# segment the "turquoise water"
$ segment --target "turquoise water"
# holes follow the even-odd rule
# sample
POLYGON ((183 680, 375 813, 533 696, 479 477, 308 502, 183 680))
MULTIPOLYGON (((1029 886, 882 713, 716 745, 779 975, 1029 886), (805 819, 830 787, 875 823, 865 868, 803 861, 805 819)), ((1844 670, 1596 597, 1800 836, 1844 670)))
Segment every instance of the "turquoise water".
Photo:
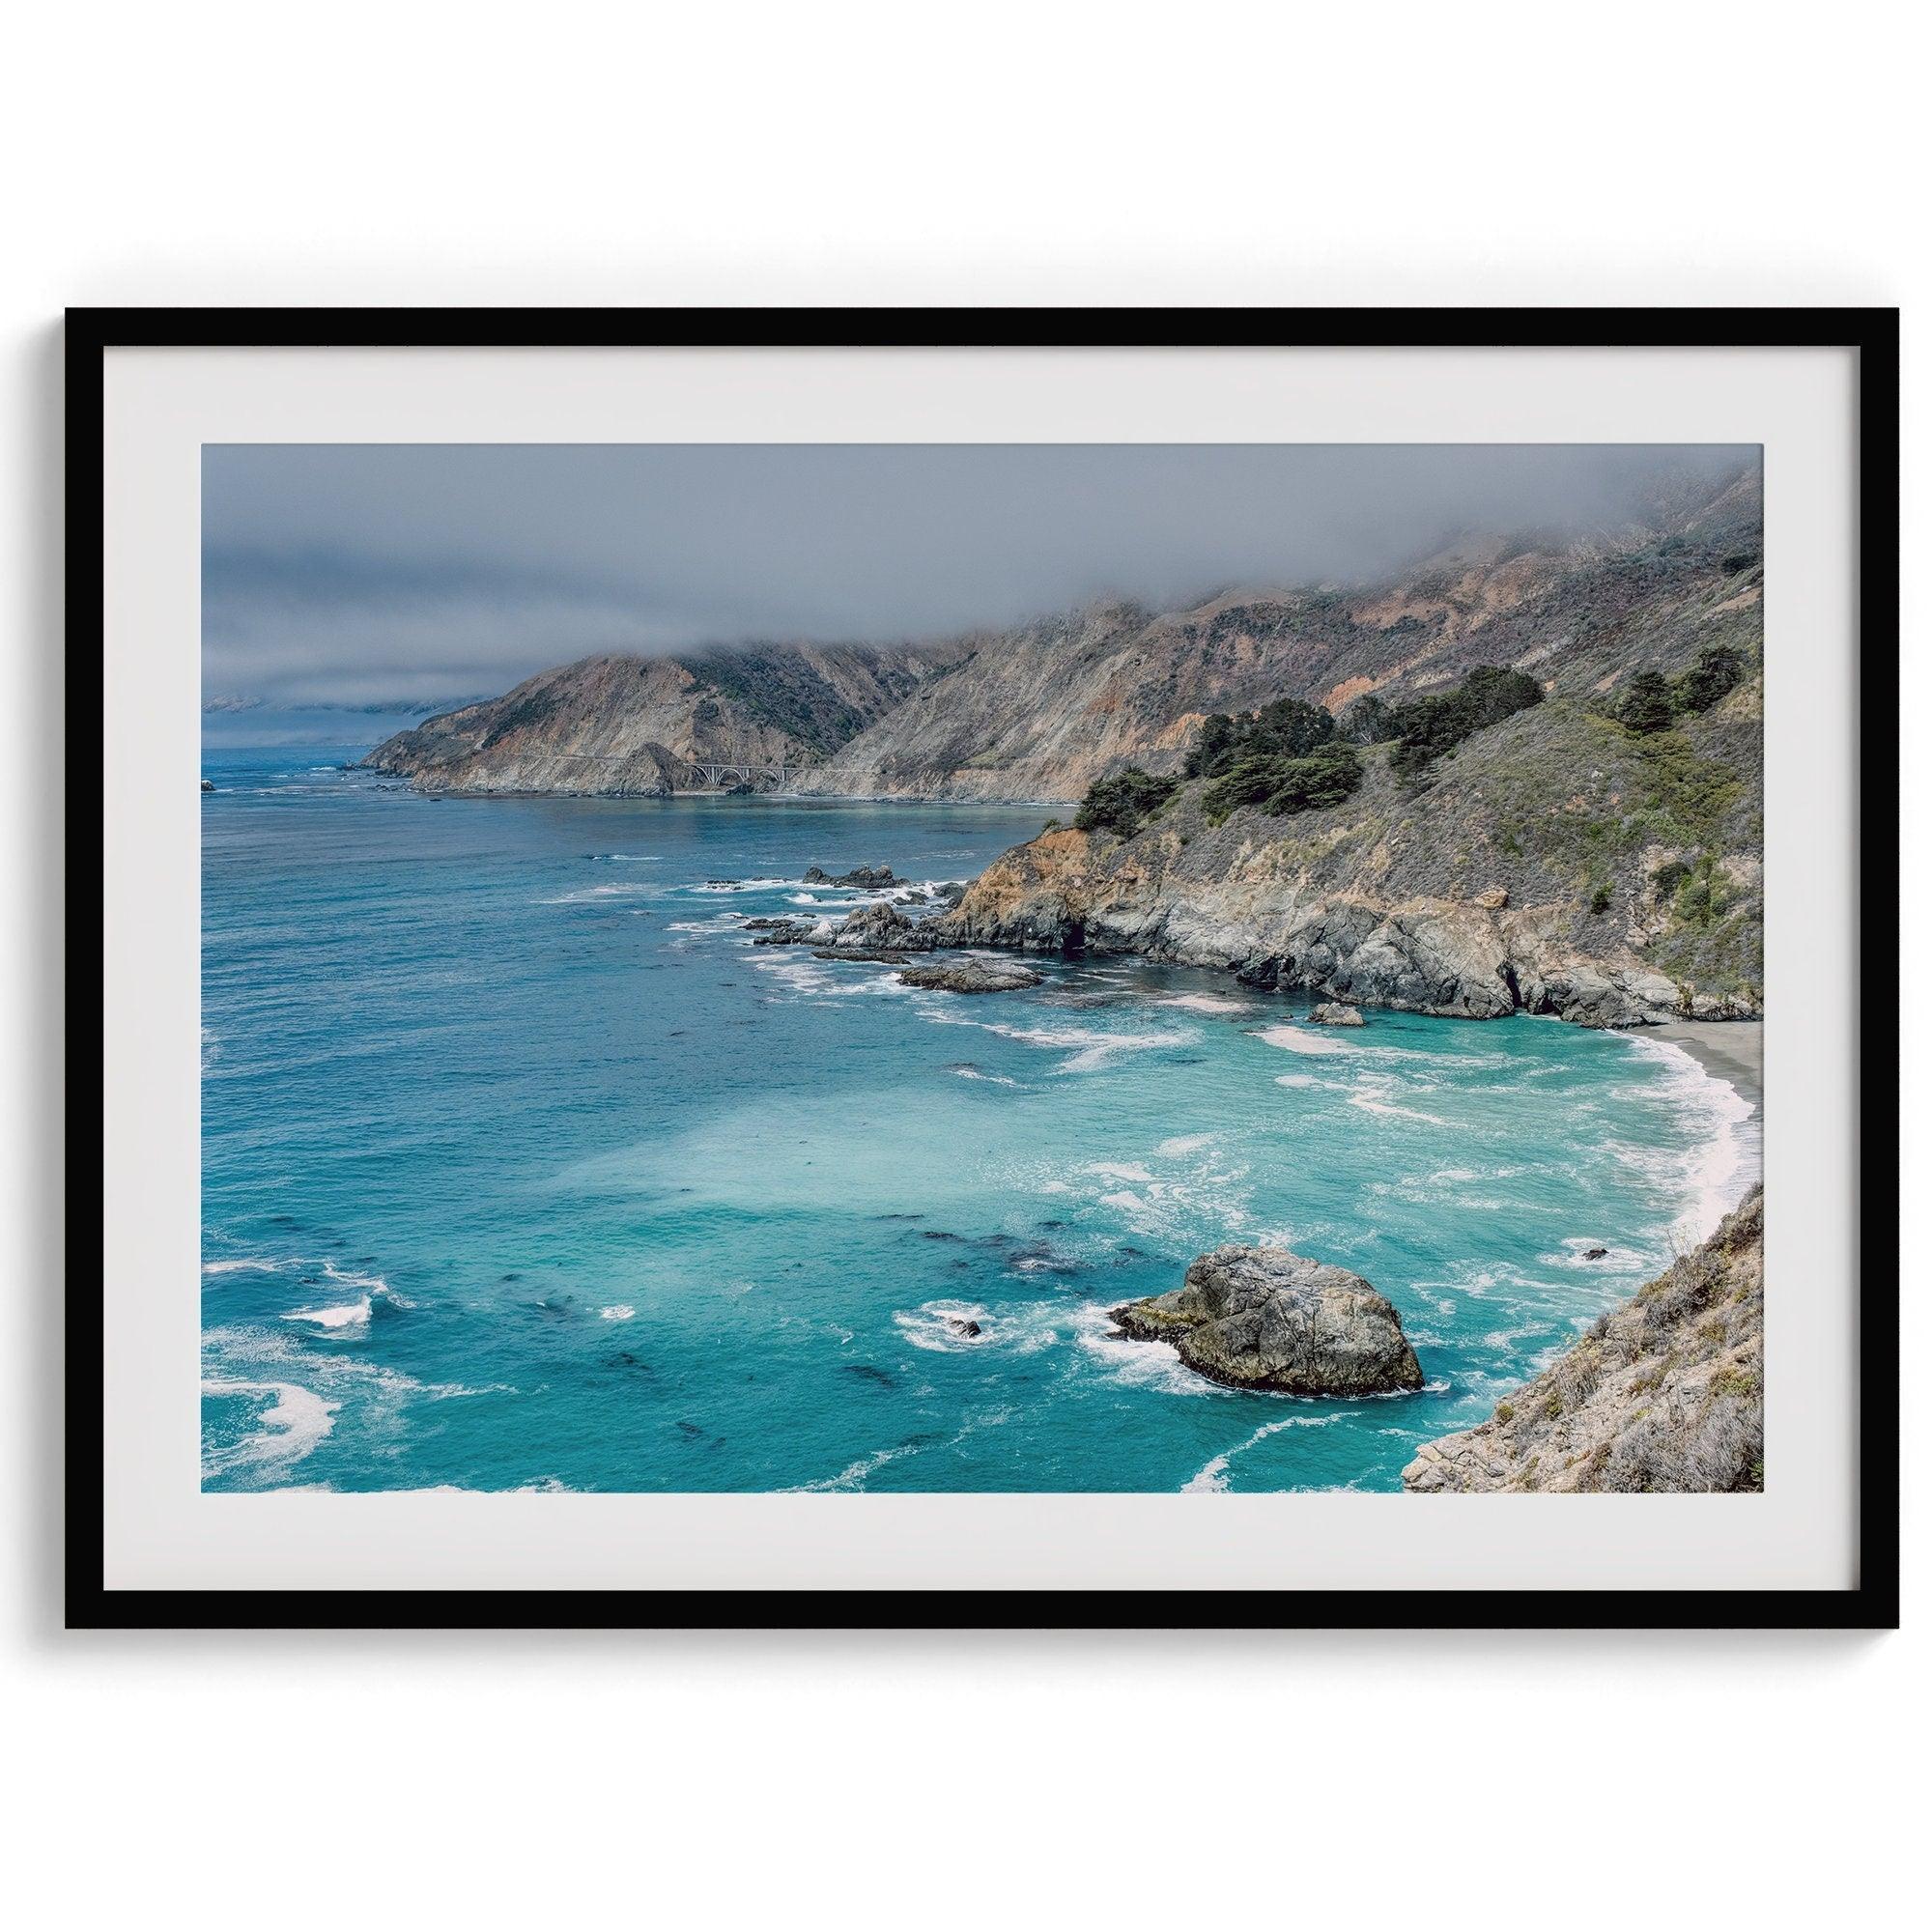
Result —
POLYGON ((1524 1018, 1486 1025, 1379 1013, 1347 1034, 1293 1025, 1304 1003, 1130 960, 1048 965, 1038 990, 972 999, 898 988, 890 969, 748 944, 744 917, 859 900, 797 883, 806 867, 885 862, 916 880, 961 879, 1041 823, 1037 809, 671 801, 428 801, 335 764, 349 749, 209 753, 203 827, 204 1481, 209 1488, 955 1491, 1393 1488, 1418 1442, 1472 1422, 1719 1216, 1756 1163, 1749 1109, 1672 1046, 1524 1018), (1112 1340, 1106 1308, 1178 1284, 1193 1254, 1232 1239, 1279 1241, 1360 1271, 1397 1303, 1429 1379, 1423 1394, 1350 1405, 1236 1394, 1194 1378, 1165 1346, 1112 1340))

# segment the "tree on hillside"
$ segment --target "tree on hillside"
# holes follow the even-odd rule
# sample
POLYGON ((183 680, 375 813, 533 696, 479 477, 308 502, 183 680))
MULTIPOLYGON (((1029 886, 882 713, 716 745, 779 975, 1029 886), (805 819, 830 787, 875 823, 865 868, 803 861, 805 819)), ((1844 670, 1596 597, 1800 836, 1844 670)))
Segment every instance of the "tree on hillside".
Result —
POLYGON ((1625 728, 1635 735, 1650 735, 1669 728, 1673 719, 1672 692, 1662 673, 1647 668, 1634 676, 1619 708, 1618 717, 1625 728))
POLYGON ((1475 667, 1454 691, 1424 697, 1396 707, 1392 714, 1398 738, 1389 762, 1396 775, 1413 783, 1422 781, 1435 759, 1447 753, 1470 736, 1544 700, 1541 683, 1525 673, 1501 667, 1475 667))
POLYGON ((1296 698, 1281 698, 1248 715, 1232 717, 1218 713, 1206 719, 1184 766, 1187 777, 1219 778, 1239 763, 1258 757, 1302 757, 1335 737, 1335 721, 1325 709, 1296 698))
POLYGON ((1677 708, 1687 713, 1706 712, 1743 682, 1749 669, 1748 659, 1739 647, 1725 642, 1707 646, 1677 681, 1674 694, 1677 708))
POLYGON ((1340 741, 1321 745, 1304 757, 1287 757, 1262 753, 1248 754, 1208 787, 1201 802, 1208 819, 1218 823, 1240 806, 1259 805, 1271 815, 1287 815, 1342 802, 1359 786, 1363 771, 1355 748, 1340 741))
POLYGON ((1369 693, 1348 707, 1338 721, 1338 729, 1341 736, 1357 745, 1377 744, 1392 740, 1400 734, 1394 710, 1379 696, 1369 693))
POLYGON ((1153 776, 1139 767, 1130 767, 1094 782, 1076 812, 1075 826, 1082 831, 1107 830, 1129 838, 1170 800, 1179 783, 1178 778, 1153 776))

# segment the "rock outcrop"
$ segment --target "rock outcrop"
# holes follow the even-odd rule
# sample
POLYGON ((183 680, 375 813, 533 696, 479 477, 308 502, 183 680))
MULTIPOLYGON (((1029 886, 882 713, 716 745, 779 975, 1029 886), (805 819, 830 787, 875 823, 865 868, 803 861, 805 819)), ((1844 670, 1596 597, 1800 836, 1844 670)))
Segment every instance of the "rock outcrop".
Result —
POLYGON ((913 920, 889 901, 875 901, 852 913, 835 931, 829 944, 834 952, 929 951, 935 946, 936 936, 933 922, 913 920))
POLYGON ((1764 1481, 1763 1393, 1763 1193, 1760 1187, 1700 1246, 1606 1316, 1552 1367, 1497 1406, 1490 1422, 1425 1445, 1402 1474, 1406 1490, 1416 1492, 1516 1491, 1683 1492, 1760 1491, 1764 1481))
POLYGON ((1211 1379, 1235 1387, 1301 1396, 1364 1397, 1421 1388, 1423 1376, 1393 1305, 1357 1275, 1277 1248, 1226 1246, 1200 1257, 1189 1266, 1182 1289, 1112 1310, 1112 1318, 1129 1337, 1173 1342, 1185 1365, 1211 1379))
POLYGON ((1310 1021, 1316 1024, 1350 1027, 1360 1027, 1366 1023, 1358 1009, 1337 1003, 1318 1003, 1309 1013, 1310 1021))
POLYGON ((760 918, 746 921, 744 929, 753 933, 753 945, 763 946, 810 944, 829 947, 837 936, 838 923, 828 918, 813 920, 791 918, 760 918))
POLYGON ((896 878, 890 866, 857 867, 840 875, 833 876, 816 865, 808 867, 802 878, 804 884, 866 890, 883 889, 905 886, 909 882, 896 878))
POLYGON ((916 988, 972 994, 1020 990, 1042 983, 1042 976, 1014 962, 963 959, 927 961, 909 966, 898 976, 901 983, 916 988))

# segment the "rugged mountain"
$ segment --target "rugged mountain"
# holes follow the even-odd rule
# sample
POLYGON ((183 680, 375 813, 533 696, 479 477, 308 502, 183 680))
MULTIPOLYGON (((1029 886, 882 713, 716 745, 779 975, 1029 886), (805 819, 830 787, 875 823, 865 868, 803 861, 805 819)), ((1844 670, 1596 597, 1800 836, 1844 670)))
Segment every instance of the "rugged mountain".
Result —
POLYGON ((1204 714, 1251 710, 1284 696, 1319 702, 1337 712, 1366 694, 1406 698, 1446 685, 1477 664, 1516 666, 1564 695, 1606 694, 1638 668, 1678 668, 1721 631, 1751 641, 1760 631, 1761 490, 1755 467, 1717 487, 1688 478, 1656 489, 1639 524, 1581 538, 1486 538, 1463 544, 1367 589, 1232 590, 1182 611, 1155 613, 1121 601, 963 644, 959 660, 800 779, 797 788, 818 795, 1078 800, 1094 780, 1130 763, 1159 774, 1179 770, 1204 714))
POLYGON ((411 779, 420 789, 469 793, 554 793, 660 796, 703 785, 703 765, 747 767, 754 788, 772 789, 778 770, 823 758, 946 667, 957 647, 788 644, 709 649, 658 658, 596 657, 543 671, 499 697, 431 719, 377 747, 364 763, 411 779))
POLYGON ((1466 542, 1372 587, 1231 590, 1184 611, 1157 613, 1119 601, 1007 631, 915 646, 768 645, 712 649, 655 659, 595 658, 544 672, 500 697, 429 720, 382 745, 368 762, 434 789, 660 794, 697 785, 699 765, 747 764, 807 795, 1078 800, 1094 780, 1131 764, 1157 773, 1178 772, 1205 716, 1298 696, 1339 712, 1361 696, 1405 698, 1448 686, 1474 665, 1514 665, 1563 696, 1605 695, 1644 666, 1673 670, 1723 634, 1751 648, 1760 631, 1761 499, 1755 468, 1719 488, 1689 478, 1661 483, 1636 523, 1583 538, 1487 538, 1466 542))
POLYGON ((1413 1492, 1517 1491, 1670 1492, 1762 1491, 1763 1482, 1763 1192, 1759 1188, 1701 1245, 1600 1321, 1553 1366, 1499 1406, 1490 1422, 1425 1445, 1404 1472, 1405 1488, 1413 1492))

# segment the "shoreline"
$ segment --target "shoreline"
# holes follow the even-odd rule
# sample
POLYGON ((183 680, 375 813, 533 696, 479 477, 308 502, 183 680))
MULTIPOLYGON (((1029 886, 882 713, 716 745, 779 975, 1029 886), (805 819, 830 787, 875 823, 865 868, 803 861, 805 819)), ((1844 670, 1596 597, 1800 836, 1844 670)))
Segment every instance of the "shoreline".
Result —
MULTIPOLYGON (((909 794, 816 794, 786 790, 741 792, 707 789, 647 794, 579 792, 471 792, 419 787, 412 778, 366 763, 366 758, 343 769, 366 769, 404 779, 410 790, 422 797, 465 797, 506 800, 557 799, 668 804, 686 799, 736 798, 776 805, 914 806, 964 806, 1023 810, 1065 809, 1070 801, 942 797, 909 794)), ((1679 1020, 1617 1029, 1634 1036, 1665 1040, 1681 1047, 1711 1076, 1731 1087, 1763 1119, 1763 1020, 1679 1020)), ((968 951, 1021 952, 1027 950, 986 942, 968 951)), ((1151 964, 1177 964, 1133 952, 1127 955, 1151 964)))
POLYGON ((1707 1073, 1732 1087, 1751 1106, 1760 1122, 1764 1113, 1762 1077, 1763 1060, 1763 1020, 1694 1021, 1680 1020, 1631 1030, 1634 1037, 1658 1038, 1676 1044, 1695 1059, 1707 1073))

